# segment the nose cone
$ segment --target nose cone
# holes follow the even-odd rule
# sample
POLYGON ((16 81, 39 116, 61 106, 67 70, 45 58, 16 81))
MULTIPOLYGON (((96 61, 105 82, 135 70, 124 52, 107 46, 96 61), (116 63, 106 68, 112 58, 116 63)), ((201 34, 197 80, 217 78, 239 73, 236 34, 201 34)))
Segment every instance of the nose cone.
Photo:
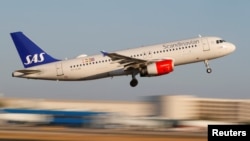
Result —
POLYGON ((236 46, 234 44, 227 42, 223 44, 224 45, 220 47, 223 47, 221 49, 223 50, 220 50, 220 52, 222 56, 231 54, 232 53, 236 50, 236 46))
POLYGON ((234 44, 230 43, 230 45, 228 47, 229 52, 231 53, 235 51, 236 50, 236 46, 234 44))

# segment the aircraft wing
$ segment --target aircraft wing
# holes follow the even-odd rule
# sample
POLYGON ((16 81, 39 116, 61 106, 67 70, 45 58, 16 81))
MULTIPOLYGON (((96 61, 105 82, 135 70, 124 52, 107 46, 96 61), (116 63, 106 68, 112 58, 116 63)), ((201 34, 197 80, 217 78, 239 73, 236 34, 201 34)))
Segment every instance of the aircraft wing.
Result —
POLYGON ((134 58, 122 55, 115 53, 110 53, 102 51, 101 51, 104 56, 106 56, 110 57, 113 62, 111 63, 118 63, 123 66, 124 66, 125 70, 127 68, 131 68, 131 67, 135 69, 136 69, 142 66, 142 65, 146 65, 150 63, 152 63, 152 61, 145 60, 141 59, 134 58))

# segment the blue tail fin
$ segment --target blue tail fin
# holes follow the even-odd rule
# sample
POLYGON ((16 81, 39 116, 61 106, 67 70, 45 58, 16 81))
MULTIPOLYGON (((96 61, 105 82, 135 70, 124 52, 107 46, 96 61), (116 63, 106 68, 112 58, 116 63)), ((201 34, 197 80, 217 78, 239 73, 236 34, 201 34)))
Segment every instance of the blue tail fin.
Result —
POLYGON ((34 66, 40 65, 57 61, 60 61, 56 59, 55 59, 45 52, 21 32, 14 32, 9 34, 11 35, 11 36, 18 52, 24 66, 26 68, 34 66))

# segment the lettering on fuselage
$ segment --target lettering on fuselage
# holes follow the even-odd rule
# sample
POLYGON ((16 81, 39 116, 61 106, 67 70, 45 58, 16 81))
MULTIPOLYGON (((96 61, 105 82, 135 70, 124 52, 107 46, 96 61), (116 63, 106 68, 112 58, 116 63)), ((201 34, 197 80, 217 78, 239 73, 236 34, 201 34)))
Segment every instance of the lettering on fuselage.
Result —
POLYGON ((163 47, 167 49, 171 49, 172 48, 184 46, 197 45, 199 42, 199 40, 191 40, 189 41, 184 41, 182 42, 180 41, 176 43, 172 43, 164 44, 163 47))
POLYGON ((44 53, 45 55, 44 51, 43 53, 31 55, 27 55, 26 58, 26 62, 23 64, 28 65, 33 63, 37 63, 45 61, 44 60, 44 53))

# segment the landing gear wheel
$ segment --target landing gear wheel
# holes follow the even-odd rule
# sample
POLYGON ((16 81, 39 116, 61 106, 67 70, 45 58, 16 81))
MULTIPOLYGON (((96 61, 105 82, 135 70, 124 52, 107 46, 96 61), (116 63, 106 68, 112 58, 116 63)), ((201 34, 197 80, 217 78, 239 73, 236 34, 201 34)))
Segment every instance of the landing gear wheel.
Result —
POLYGON ((207 73, 211 73, 212 71, 212 69, 211 68, 207 68, 207 73))
POLYGON ((130 82, 130 86, 133 87, 137 86, 138 82, 138 80, 136 79, 132 79, 130 82))
POLYGON ((212 70, 209 65, 208 60, 205 60, 204 62, 207 69, 207 71, 206 69, 207 73, 211 73, 212 71, 212 70))

